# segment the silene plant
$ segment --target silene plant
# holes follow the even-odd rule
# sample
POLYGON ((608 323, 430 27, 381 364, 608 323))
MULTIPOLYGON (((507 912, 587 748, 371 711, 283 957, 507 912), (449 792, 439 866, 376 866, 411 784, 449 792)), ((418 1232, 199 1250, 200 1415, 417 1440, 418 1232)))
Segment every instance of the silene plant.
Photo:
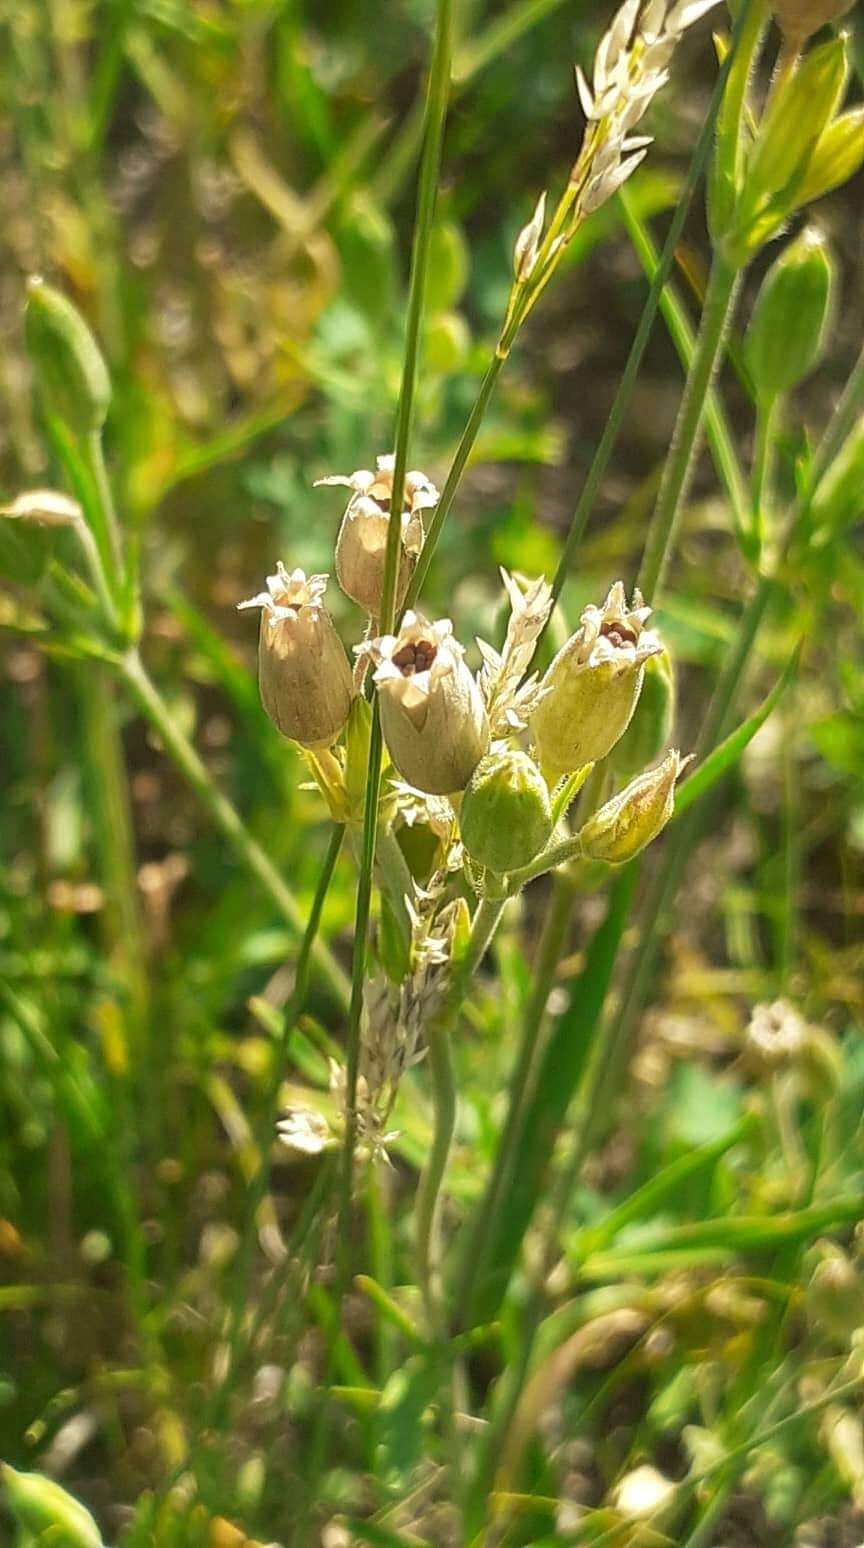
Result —
MULTIPOLYGON (((435 1542, 499 1542, 518 1501, 519 1470, 543 1408, 530 1379, 576 1186, 627 1067, 662 931, 698 827, 701 797, 740 756, 794 676, 797 652, 758 712, 736 723, 736 691, 766 617, 776 616, 830 505, 831 482, 864 406, 864 355, 854 369, 826 429, 799 466, 795 496, 784 505, 774 475, 776 439, 795 389, 820 360, 831 321, 835 266, 825 238, 812 226, 796 232, 768 263, 753 300, 745 283, 750 265, 822 196, 847 181, 864 162, 864 108, 849 105, 849 50, 836 0, 740 0, 725 31, 718 0, 626 0, 601 38, 591 69, 575 71, 584 137, 557 203, 542 192, 515 243, 510 291, 479 391, 442 481, 411 467, 425 296, 452 68, 453 0, 439 0, 424 112, 403 370, 391 450, 357 446, 359 470, 318 480, 348 493, 343 511, 331 506, 335 582, 366 616, 353 641, 342 640, 327 605, 330 578, 281 563, 241 608, 257 611, 259 696, 270 721, 300 751, 332 821, 332 839, 309 917, 205 766, 141 659, 144 616, 138 546, 115 508, 101 443, 113 387, 95 339, 76 309, 46 282, 31 282, 26 329, 47 432, 70 490, 27 490, 4 509, 8 520, 62 530, 63 547, 40 599, 57 648, 89 660, 127 692, 232 848, 301 942, 283 1038, 298 1021, 313 973, 341 1009, 341 1058, 331 1058, 331 1089, 278 1101, 283 1070, 277 1071, 267 1133, 321 1165, 311 1205, 336 1223, 333 1276, 344 1306, 358 1266, 351 1228, 360 1202, 377 1188, 399 1135, 399 1093, 429 1092, 429 1122, 412 1216, 414 1289, 401 1304, 367 1274, 356 1280, 414 1350, 410 1392, 415 1424, 430 1413, 449 1451, 448 1517, 435 1542), (509 618, 498 643, 468 641, 457 618, 430 616, 422 591, 495 386, 520 332, 586 221, 617 198, 652 279, 645 311, 553 576, 501 575, 509 618), (621 430, 656 311, 670 308, 670 271, 686 213, 704 172, 712 258, 697 332, 675 332, 687 377, 637 576, 617 578, 568 624, 559 601, 621 430), (459 1109, 453 1061, 479 968, 525 888, 546 876, 540 940, 494 1158, 458 1231, 440 1203, 459 1109), (657 619, 697 456, 705 438, 726 497, 748 590, 703 723, 675 746, 675 666, 657 619), (711 10, 717 25, 718 80, 662 254, 651 250, 628 198, 627 181, 651 150, 642 119, 669 78, 680 39, 711 10), (716 371, 748 294, 744 353, 755 410, 750 477, 715 392, 716 371), (317 934, 327 890, 343 847, 356 861, 356 914, 350 979, 317 934), (577 893, 597 892, 597 929, 586 939, 567 1026, 545 1014, 577 893), (473 1413, 469 1355, 491 1338, 505 1307, 511 1352, 482 1417, 473 1413), (781 32, 775 59, 767 56, 773 16, 781 32), (491 1499, 496 1536, 481 1537, 491 1499), (460 1477, 461 1433, 471 1454, 460 1477)), ((681 1485, 636 1468, 615 1495, 618 1515, 673 1521, 719 1464, 709 1458, 681 1485)), ((814 1057, 810 1031, 781 1005, 757 1008, 751 1045, 763 1062, 814 1057)), ((245 1337, 241 1298, 226 1344, 229 1366, 245 1337)))

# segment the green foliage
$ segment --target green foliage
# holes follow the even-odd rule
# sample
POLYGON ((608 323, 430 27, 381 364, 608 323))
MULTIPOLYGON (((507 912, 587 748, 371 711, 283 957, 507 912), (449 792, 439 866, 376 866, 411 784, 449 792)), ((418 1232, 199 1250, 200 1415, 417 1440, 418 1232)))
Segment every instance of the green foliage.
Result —
MULTIPOLYGON (((686 170, 711 42, 705 22, 642 126, 656 141, 625 195, 574 219, 583 117, 571 98, 570 59, 588 66, 609 17, 547 0, 457 8, 446 134, 422 314, 408 304, 424 94, 437 7, 245 6, 20 0, 3 23, 4 298, 0 647, 0 1314, 0 1533, 27 1548, 308 1548, 308 1544, 657 1543, 853 1541, 862 1497, 859 1345, 864 1074, 859 929, 864 882, 864 673, 861 666, 864 366, 853 366, 856 188, 864 131, 852 46, 826 34, 778 74, 761 0, 737 10, 710 182, 710 232, 730 293, 705 285, 698 219, 682 225, 697 178, 686 170), (331 570, 340 502, 314 504, 313 479, 392 450, 407 338, 418 364, 406 459, 451 492, 418 607, 472 637, 505 645, 495 568, 556 581, 557 608, 526 672, 542 671, 614 581, 636 575, 663 466, 683 475, 654 528, 651 596, 664 653, 649 657, 634 717, 610 757, 540 797, 527 848, 507 804, 472 836, 472 804, 406 798, 384 756, 376 869, 361 850, 374 741, 371 701, 360 691, 333 760, 304 761, 260 711, 253 637, 234 609, 277 564, 331 570), (657 845, 618 872, 579 859, 575 833, 672 744, 696 755, 657 845), (369 970, 353 1015, 360 1061, 354 1192, 344 1186, 345 1074, 352 933, 369 970), (835 190, 825 216, 836 258, 794 233, 753 293, 733 277, 809 203, 835 190), (560 224, 536 229, 543 285, 513 294, 513 244, 546 187, 560 224), (546 843, 551 795, 555 876, 521 885, 495 874, 546 843), (636 1521, 628 1501, 644 1467, 661 1476, 665 1514, 636 1521), (644 269, 675 345, 647 326, 615 392, 644 299, 644 269), (396 1075, 377 1109, 365 1106, 378 1058, 396 1075), (828 331, 835 265, 850 306, 828 331), (368 880, 369 930, 356 931, 358 890, 368 880), (274 1141, 275 1120, 289 1114, 299 1146, 274 1141), (704 418, 717 477, 697 461, 704 418), (492 871, 460 865, 459 836, 492 871), (794 387, 794 415, 762 412, 794 387)), ((327 598, 345 644, 360 642, 366 621, 332 583, 327 598)), ((509 735, 535 777, 528 734, 509 735)))

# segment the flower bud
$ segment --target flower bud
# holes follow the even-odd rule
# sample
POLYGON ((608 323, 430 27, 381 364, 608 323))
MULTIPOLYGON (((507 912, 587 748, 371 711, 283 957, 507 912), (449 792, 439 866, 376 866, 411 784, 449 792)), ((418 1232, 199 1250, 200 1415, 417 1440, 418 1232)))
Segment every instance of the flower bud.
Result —
POLYGON ((465 793, 460 812, 460 830, 465 849, 474 861, 498 874, 509 872, 529 863, 548 843, 552 829, 550 797, 545 780, 533 760, 521 750, 488 754, 479 764, 465 793))
POLYGON ((820 198, 855 175, 864 161, 864 108, 857 107, 836 116, 820 136, 795 195, 795 208, 801 208, 820 198))
POLYGON ((603 805, 579 831, 583 857, 617 864, 628 862, 660 833, 673 814, 675 784, 688 759, 683 760, 677 750, 671 750, 661 764, 630 782, 621 793, 603 805))
POLYGON ((55 1481, 41 1474, 20 1472, 3 1463, 0 1473, 3 1498, 30 1541, 30 1535, 42 1542, 43 1535, 59 1548, 104 1548, 103 1540, 94 1518, 86 1508, 55 1481))
POLYGON ((631 608, 627 608, 623 585, 618 581, 611 589, 602 608, 588 606, 582 615, 580 628, 556 654, 542 681, 542 698, 529 724, 539 759, 551 781, 605 757, 625 731, 633 715, 643 683, 645 661, 663 649, 656 632, 644 628, 651 611, 636 591, 631 608))
POLYGON ((758 294, 745 341, 745 355, 758 397, 770 400, 791 390, 812 371, 821 356, 830 312, 833 277, 833 265, 822 235, 811 226, 789 244, 768 271, 758 294))
POLYGON ((788 42, 798 49, 810 37, 827 24, 838 19, 851 9, 854 0, 774 0, 773 11, 778 24, 788 42))
POLYGON ((105 421, 111 397, 111 388, 107 368, 93 335, 80 313, 66 297, 36 276, 29 280, 25 323, 28 348, 47 409, 80 435, 100 431, 105 421))
POLYGON ((262 608, 259 642, 259 683, 264 709, 275 726, 286 737, 307 748, 327 748, 336 740, 348 719, 353 695, 352 675, 346 653, 323 602, 328 577, 315 574, 308 579, 300 568, 289 574, 280 561, 276 575, 267 577, 267 591, 239 604, 240 609, 258 607, 262 608))
MULTIPOLYGON (((382 594, 394 466, 392 455, 377 458, 376 471, 360 470, 348 476, 336 475, 317 480, 315 487, 337 485, 349 487, 353 492, 343 516, 336 543, 335 560, 337 579, 343 591, 375 618, 379 614, 382 594)), ((438 492, 426 475, 418 471, 406 472, 401 520, 401 544, 396 596, 397 607, 401 604, 424 538, 422 512, 437 505, 438 492)))
POLYGON ((810 162, 844 95, 848 69, 845 39, 835 38, 810 50, 797 70, 779 82, 760 125, 748 166, 735 230, 728 249, 734 262, 742 264, 780 231, 797 205, 810 162))
POLYGON ((429 794, 453 794, 464 789, 488 746, 489 727, 481 695, 464 661, 464 648, 453 638, 450 620, 431 622, 410 611, 404 617, 398 636, 383 636, 364 647, 377 665, 374 678, 378 688, 382 729, 387 748, 395 766, 409 784, 429 794))

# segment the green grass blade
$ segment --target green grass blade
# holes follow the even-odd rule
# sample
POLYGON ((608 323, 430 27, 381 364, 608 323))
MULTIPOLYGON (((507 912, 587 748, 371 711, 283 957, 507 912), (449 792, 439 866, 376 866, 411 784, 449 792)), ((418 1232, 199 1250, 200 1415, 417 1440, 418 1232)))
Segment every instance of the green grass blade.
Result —
POLYGON ((490 1321, 497 1310, 511 1276, 538 1200, 543 1197, 550 1161, 572 1097, 587 1066, 628 915, 636 876, 635 867, 627 866, 618 874, 611 890, 608 910, 590 945, 583 969, 571 990, 568 1005, 554 1027, 541 1060, 532 1102, 527 1106, 518 1143, 514 1148, 520 1164, 493 1222, 487 1258, 476 1279, 477 1288, 469 1312, 471 1322, 490 1321))
POLYGON ((759 707, 710 754, 684 782, 676 793, 675 816, 679 816, 708 791, 739 761, 750 742, 767 720, 795 675, 801 655, 801 644, 796 649, 774 687, 759 707))

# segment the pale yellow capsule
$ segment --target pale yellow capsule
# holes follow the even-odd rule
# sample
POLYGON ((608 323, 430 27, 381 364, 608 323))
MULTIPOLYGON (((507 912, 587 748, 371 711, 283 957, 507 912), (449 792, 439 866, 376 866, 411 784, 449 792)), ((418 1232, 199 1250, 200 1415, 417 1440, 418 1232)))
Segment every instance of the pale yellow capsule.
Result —
POLYGON ((242 608, 260 607, 262 611, 259 640, 259 683, 263 706, 270 719, 284 736, 309 749, 328 748, 337 738, 347 722, 353 695, 353 681, 348 657, 323 601, 327 578, 324 574, 307 577, 301 569, 289 574, 280 561, 276 574, 267 578, 268 590, 238 605, 242 608))

